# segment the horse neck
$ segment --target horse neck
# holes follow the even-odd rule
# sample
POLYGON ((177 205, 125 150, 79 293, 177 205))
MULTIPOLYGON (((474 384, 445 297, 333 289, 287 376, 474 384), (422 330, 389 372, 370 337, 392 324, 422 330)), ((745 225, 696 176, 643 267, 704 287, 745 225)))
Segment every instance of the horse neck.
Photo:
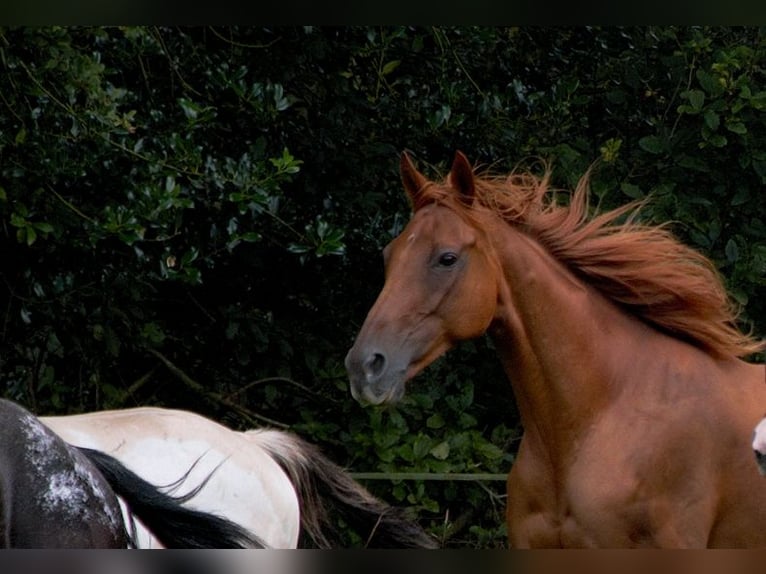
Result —
POLYGON ((579 431, 589 426, 600 410, 606 407, 617 391, 613 386, 619 372, 620 356, 635 346, 644 325, 626 314, 594 289, 580 280, 530 236, 503 223, 490 231, 502 275, 498 311, 490 330, 503 365, 512 384, 525 432, 535 429, 545 443, 563 445, 575 440, 579 431))

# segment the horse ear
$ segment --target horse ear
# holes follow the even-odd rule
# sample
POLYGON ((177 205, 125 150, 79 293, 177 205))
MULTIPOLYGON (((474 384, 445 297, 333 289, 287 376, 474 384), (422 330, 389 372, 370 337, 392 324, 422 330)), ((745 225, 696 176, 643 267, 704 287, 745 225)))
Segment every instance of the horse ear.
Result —
POLYGON ((401 177, 404 187, 414 211, 416 211, 426 203, 426 197, 423 192, 428 180, 419 172, 406 152, 402 152, 400 160, 400 171, 401 177))
POLYGON ((448 182, 460 195, 461 200, 469 205, 473 203, 475 195, 474 175, 472 166, 467 158, 462 152, 457 150, 448 177, 448 182))

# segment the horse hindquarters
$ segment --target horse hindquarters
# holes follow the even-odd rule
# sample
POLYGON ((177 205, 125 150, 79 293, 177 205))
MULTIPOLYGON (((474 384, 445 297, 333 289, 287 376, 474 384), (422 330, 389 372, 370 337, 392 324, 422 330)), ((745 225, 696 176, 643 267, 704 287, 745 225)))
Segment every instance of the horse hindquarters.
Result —
MULTIPOLYGON (((110 528, 108 524, 101 522, 102 517, 90 511, 99 507, 96 501, 83 498, 77 503, 89 504, 79 510, 74 504, 65 506, 41 504, 48 492, 47 477, 35 475, 35 471, 23 465, 8 465, 6 457, 0 457, 2 472, 0 486, 0 548, 13 549, 73 549, 96 548, 127 548, 127 537, 120 528, 110 528), (9 480, 9 474, 15 475, 9 480)), ((78 486, 73 480, 71 486, 78 489, 86 487, 84 483, 78 486)))
POLYGON ((41 423, 29 412, 9 400, 0 399, 0 418, 3 422, 3 431, 0 435, 0 523, 2 529, 2 545, 8 548, 126 548, 128 542, 117 499, 104 478, 86 459, 41 423))
POLYGON ((233 548, 264 548, 265 544, 254 534, 232 521, 206 512, 198 511, 183 505, 193 494, 178 498, 166 494, 131 471, 117 459, 100 451, 79 447, 75 447, 81 452, 95 465, 104 476, 116 494, 124 500, 131 512, 140 519, 165 548, 198 548, 202 549, 233 548))

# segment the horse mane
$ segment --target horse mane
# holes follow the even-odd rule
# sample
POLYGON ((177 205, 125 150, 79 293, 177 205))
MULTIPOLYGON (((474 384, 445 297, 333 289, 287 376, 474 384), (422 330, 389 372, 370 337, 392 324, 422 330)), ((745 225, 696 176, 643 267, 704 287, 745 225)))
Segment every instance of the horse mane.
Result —
POLYGON ((553 256, 611 300, 656 328, 720 356, 742 357, 766 348, 766 343, 742 332, 736 325, 740 309, 728 295, 721 276, 710 259, 682 243, 670 233, 666 225, 647 225, 635 221, 645 201, 635 201, 607 212, 591 215, 589 205, 590 169, 581 177, 567 205, 560 205, 550 184, 551 169, 547 166, 544 175, 539 177, 527 172, 515 172, 508 176, 476 175, 474 184, 477 203, 496 212, 508 222, 519 227, 537 239, 553 256))

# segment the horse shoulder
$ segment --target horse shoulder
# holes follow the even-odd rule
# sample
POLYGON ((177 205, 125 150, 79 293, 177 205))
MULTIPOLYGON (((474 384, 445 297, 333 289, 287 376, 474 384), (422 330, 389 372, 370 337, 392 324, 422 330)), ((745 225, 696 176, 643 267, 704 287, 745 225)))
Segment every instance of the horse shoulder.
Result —
POLYGON ((717 476, 710 472, 709 461, 716 451, 715 441, 704 435, 704 421, 688 421, 659 413, 637 409, 627 412, 613 411, 604 415, 584 438, 566 473, 564 495, 567 510, 568 540, 576 540, 588 532, 599 547, 705 547, 714 521, 718 500, 708 494, 716 488, 717 476))
POLYGON ((616 545, 652 545, 670 547, 702 547, 715 544, 764 543, 766 534, 757 524, 766 522, 766 484, 759 483, 750 443, 752 431, 766 402, 766 385, 759 381, 764 369, 735 359, 716 359, 695 350, 686 354, 678 353, 675 361, 657 362, 656 380, 644 386, 636 384, 636 392, 627 392, 598 418, 581 441, 567 484, 576 515, 586 521, 598 516, 601 533, 624 533, 628 539, 616 545), (622 521, 621 528, 610 528, 606 516, 613 522, 622 521), (748 509, 753 503, 765 511, 748 509))

